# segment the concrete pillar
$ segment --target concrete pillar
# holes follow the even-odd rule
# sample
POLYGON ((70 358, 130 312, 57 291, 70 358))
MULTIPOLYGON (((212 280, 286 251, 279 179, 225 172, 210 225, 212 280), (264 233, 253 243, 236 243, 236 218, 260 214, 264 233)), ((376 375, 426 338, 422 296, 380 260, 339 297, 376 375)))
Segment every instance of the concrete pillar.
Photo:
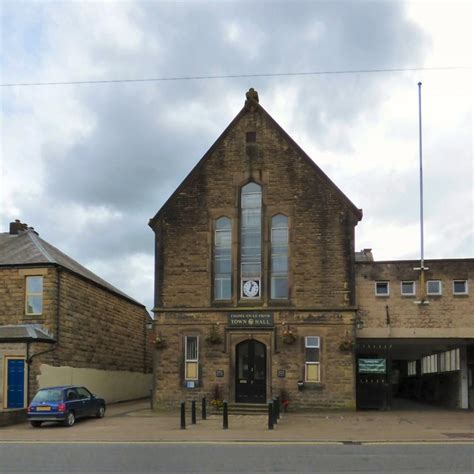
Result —
POLYGON ((461 409, 469 409, 468 376, 467 353, 467 348, 464 346, 460 348, 460 375, 459 384, 460 382, 459 392, 460 396, 459 405, 461 409))

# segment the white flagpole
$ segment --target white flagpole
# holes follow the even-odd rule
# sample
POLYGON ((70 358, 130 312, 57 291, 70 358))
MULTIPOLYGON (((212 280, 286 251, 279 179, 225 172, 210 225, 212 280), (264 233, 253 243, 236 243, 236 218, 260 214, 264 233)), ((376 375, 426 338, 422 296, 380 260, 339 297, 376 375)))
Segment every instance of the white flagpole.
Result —
POLYGON ((421 95, 421 89, 422 83, 419 81, 418 86, 419 131, 419 182, 420 204, 420 267, 413 270, 420 270, 420 301, 414 301, 418 304, 430 304, 426 298, 425 283, 425 278, 424 271, 430 269, 424 266, 424 230, 423 197, 423 177, 422 132, 422 118, 421 95))

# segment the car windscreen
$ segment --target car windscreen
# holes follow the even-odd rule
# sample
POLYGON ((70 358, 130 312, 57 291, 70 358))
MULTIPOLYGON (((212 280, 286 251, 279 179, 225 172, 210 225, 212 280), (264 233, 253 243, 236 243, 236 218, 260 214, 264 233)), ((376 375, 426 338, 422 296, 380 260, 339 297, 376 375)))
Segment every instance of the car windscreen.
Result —
POLYGON ((33 400, 33 402, 58 402, 63 401, 63 390, 59 389, 46 389, 44 390, 40 390, 35 396, 33 400))

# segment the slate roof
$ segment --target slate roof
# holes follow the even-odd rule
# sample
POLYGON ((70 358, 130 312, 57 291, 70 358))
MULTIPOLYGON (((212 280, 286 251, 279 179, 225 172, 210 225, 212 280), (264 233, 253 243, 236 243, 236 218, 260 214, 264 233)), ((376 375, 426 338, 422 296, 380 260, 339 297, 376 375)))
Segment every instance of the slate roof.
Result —
POLYGON ((56 342, 54 338, 38 325, 28 324, 23 325, 8 325, 0 326, 0 341, 17 342, 21 341, 42 342, 47 342, 52 343, 56 342))
POLYGON ((374 260, 373 255, 371 249, 363 249, 363 250, 355 252, 355 261, 358 262, 373 262, 374 260))
POLYGON ((58 265, 93 282, 109 291, 119 295, 140 306, 144 307, 144 305, 138 302, 118 289, 101 278, 55 247, 39 237, 37 233, 31 229, 19 232, 18 234, 0 233, 0 266, 51 265, 51 264, 58 265))

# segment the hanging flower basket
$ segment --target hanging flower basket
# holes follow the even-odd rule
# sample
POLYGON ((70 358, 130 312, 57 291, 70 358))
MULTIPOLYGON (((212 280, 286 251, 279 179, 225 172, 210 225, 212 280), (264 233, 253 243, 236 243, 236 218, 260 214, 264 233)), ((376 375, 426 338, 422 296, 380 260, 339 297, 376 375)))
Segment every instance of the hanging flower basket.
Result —
POLYGON ((355 342, 351 340, 345 340, 341 342, 339 348, 341 352, 351 352, 355 347, 355 342))
POLYGON ((287 326, 282 332, 282 341, 286 344, 292 344, 296 341, 297 337, 292 330, 288 324, 287 326))
POLYGON ((167 344, 166 345, 166 340, 160 335, 159 335, 155 338, 154 343, 154 345, 156 349, 160 350, 165 348, 167 344))
POLYGON ((282 339, 285 344, 292 344, 296 341, 297 337, 293 334, 290 334, 282 336, 282 339))
POLYGON ((223 339, 220 333, 219 334, 218 325, 220 324, 216 323, 218 324, 213 324, 209 333, 207 337, 206 338, 206 342, 209 344, 216 345, 222 343, 223 339))

